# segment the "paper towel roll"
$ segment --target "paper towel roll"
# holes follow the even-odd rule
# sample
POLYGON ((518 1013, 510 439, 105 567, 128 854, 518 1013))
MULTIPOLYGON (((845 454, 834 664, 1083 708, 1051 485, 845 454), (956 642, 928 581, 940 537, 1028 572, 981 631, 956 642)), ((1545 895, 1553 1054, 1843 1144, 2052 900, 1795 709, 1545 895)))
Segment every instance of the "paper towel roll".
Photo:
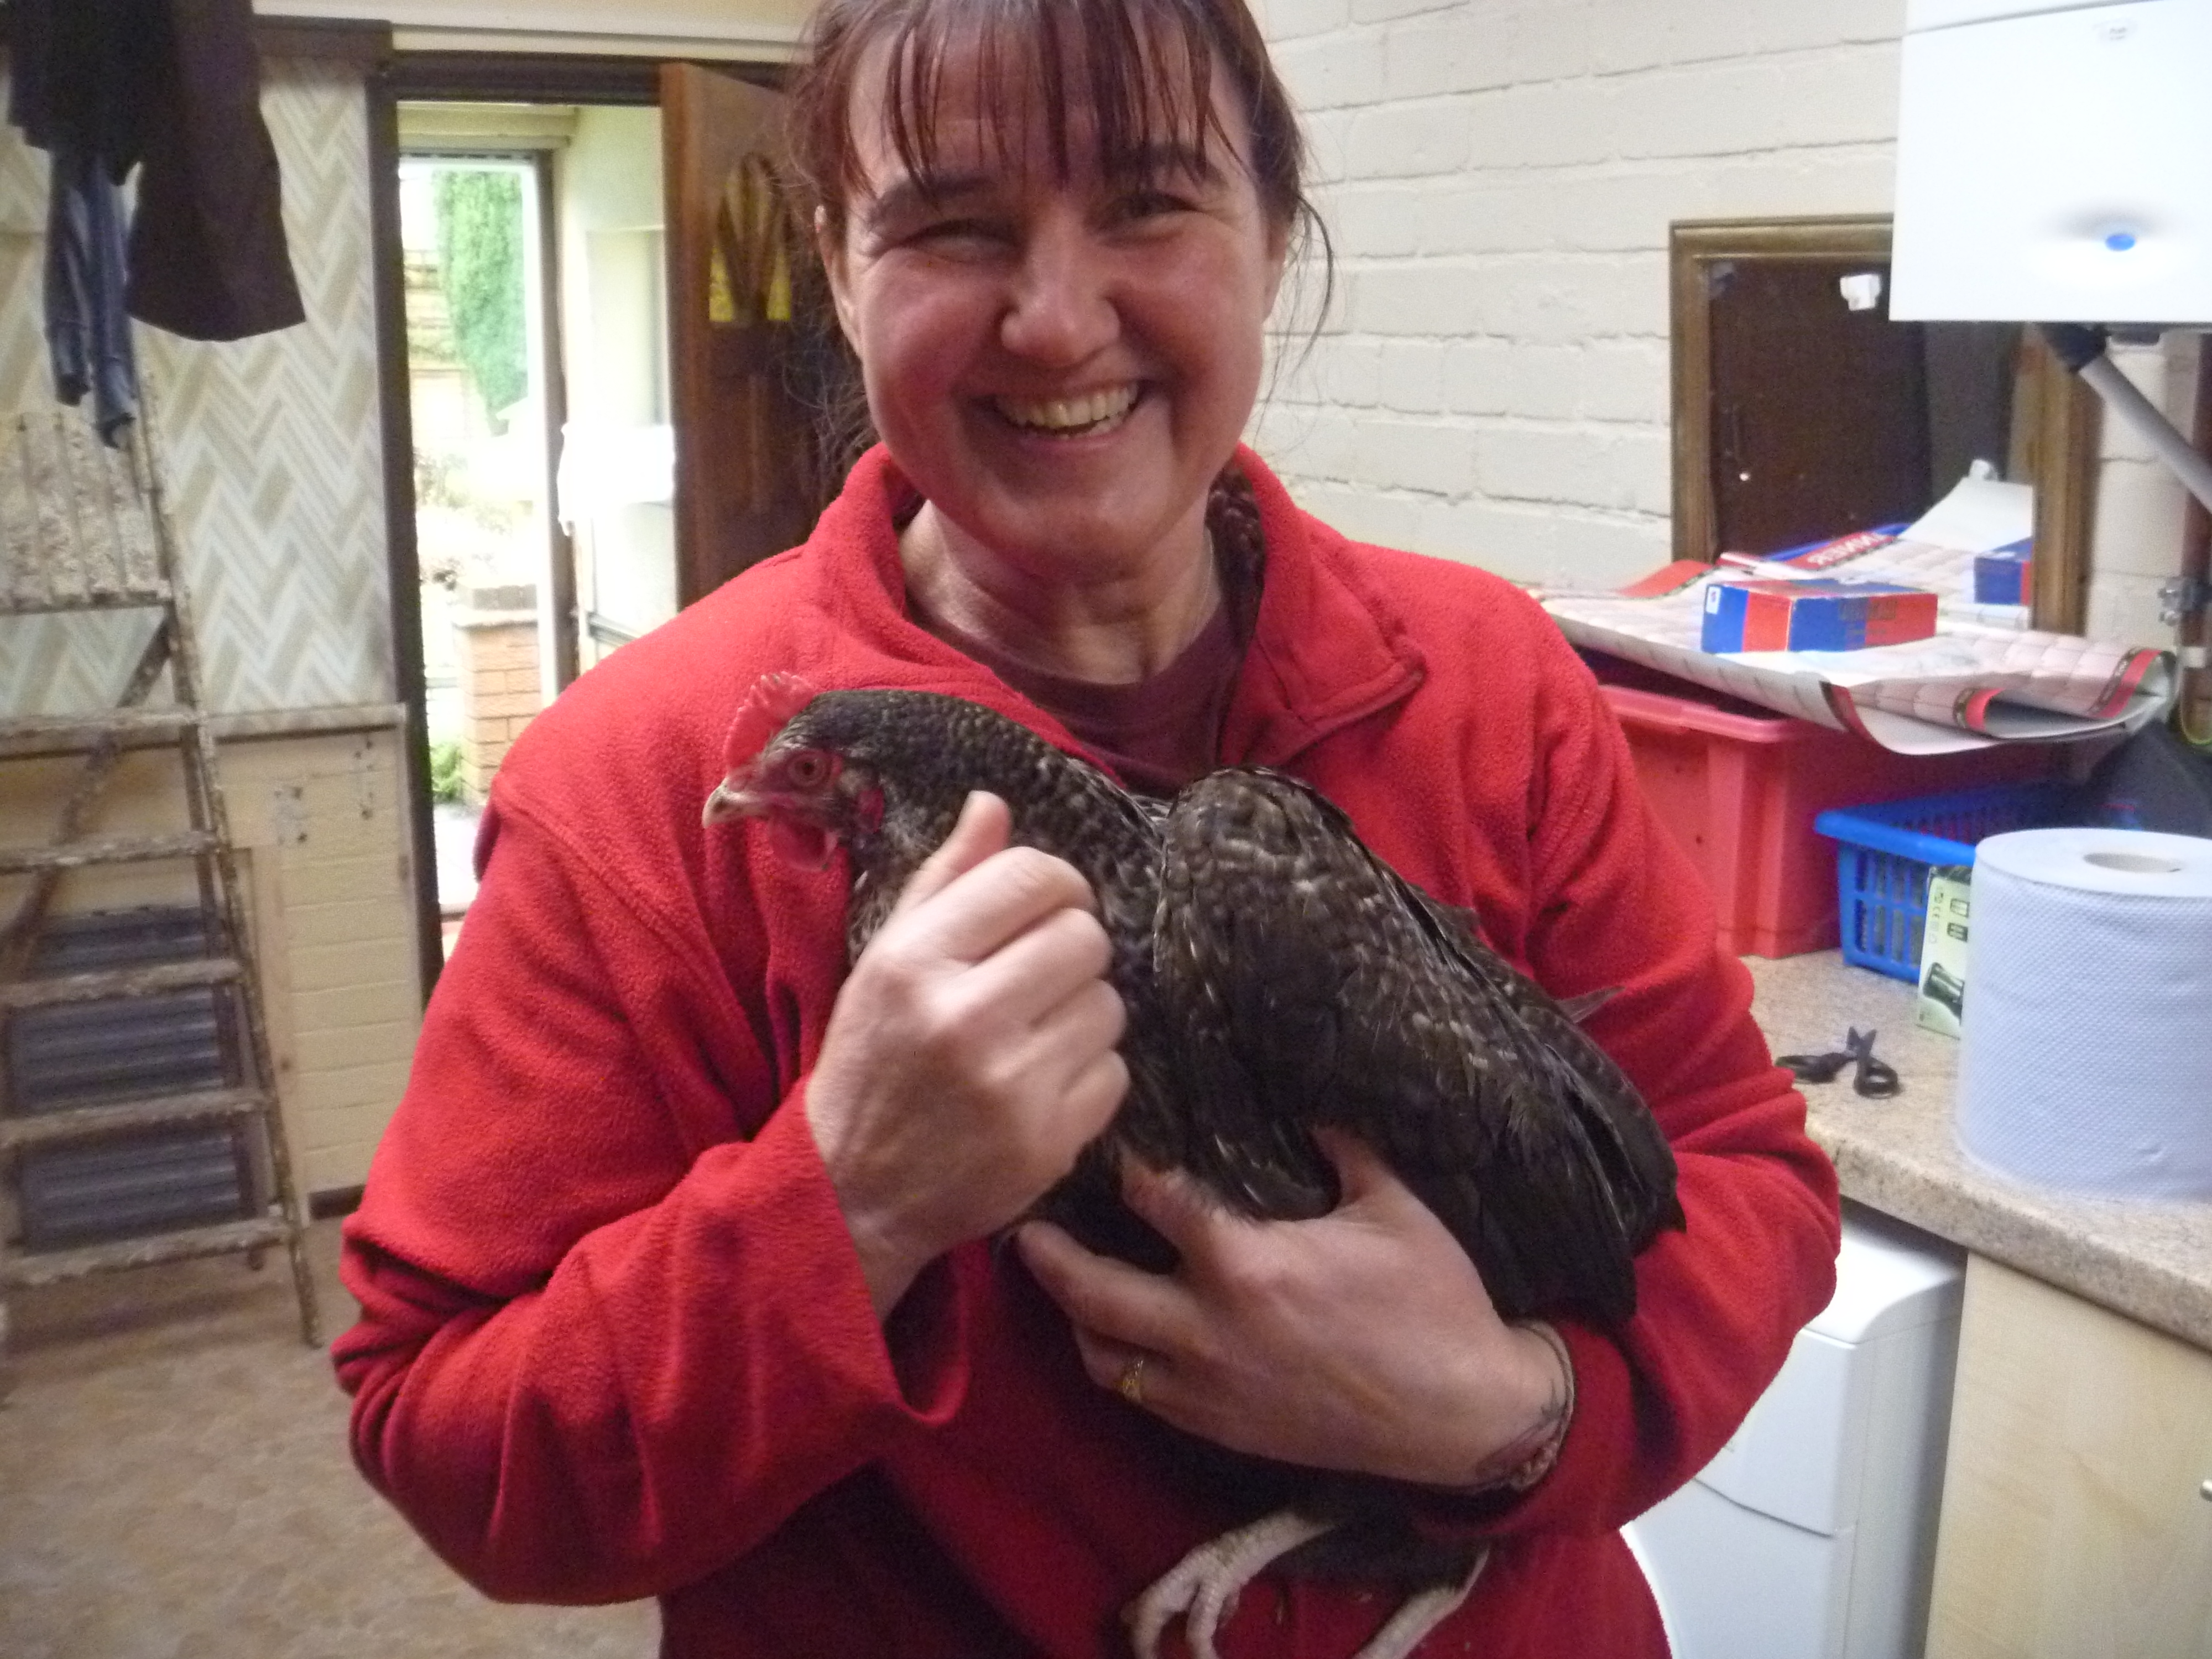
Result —
POLYGON ((2212 841, 2140 831, 2053 828, 1996 835, 1978 844, 1972 884, 1969 957, 1957 1106, 1957 1135, 1968 1157, 2000 1172, 2068 1188, 2162 1200, 2212 1196, 2212 841))

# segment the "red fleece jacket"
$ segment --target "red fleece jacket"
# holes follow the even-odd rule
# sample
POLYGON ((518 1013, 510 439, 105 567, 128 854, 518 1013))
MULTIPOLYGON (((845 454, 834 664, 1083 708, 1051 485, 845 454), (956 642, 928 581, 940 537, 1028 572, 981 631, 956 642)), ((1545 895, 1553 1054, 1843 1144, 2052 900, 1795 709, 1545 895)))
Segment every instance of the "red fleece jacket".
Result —
MULTIPOLYGON (((1197 1542, 1245 1519, 1177 1458, 1173 1436, 1085 1377, 1063 1321, 1010 1256, 971 1244, 932 1267, 882 1329, 798 1103, 843 971, 843 874, 794 870, 749 830, 701 829, 731 713, 762 672, 793 668, 819 684, 927 687, 984 702, 1073 748, 1054 721, 907 617, 893 516, 911 492, 880 450, 863 461, 807 544, 753 569, 586 676, 529 728, 499 774, 478 847, 483 886, 428 1012, 410 1082, 345 1235, 344 1274, 365 1315, 337 1346, 359 1464, 453 1565, 496 1597, 577 1602, 662 1596, 668 1655, 1108 1657, 1127 1652, 1116 1610, 1197 1542)), ((1258 618, 1224 725, 1221 759, 1284 767, 1341 803, 1376 851, 1437 896, 1477 911, 1489 940, 1559 996, 1619 986, 1589 1024, 1650 1099, 1678 1153, 1686 1231, 1664 1233, 1638 1261, 1639 1313, 1618 1333, 1565 1324, 1579 1387, 1573 1426, 1549 1478, 1511 1504, 1427 1518, 1494 1533, 1500 1542, 1476 1593, 1426 1650, 1582 1659, 1665 1652, 1649 1595, 1614 1529, 1692 1474, 1730 1433, 1832 1287, 1835 1179, 1748 1014, 1749 976, 1717 950, 1709 900, 1638 793, 1623 742, 1586 672, 1528 599, 1480 570, 1350 543, 1300 511, 1249 453, 1268 556, 1258 618)), ((1359 1586, 1268 1583, 1247 1592, 1223 1639, 1226 1656, 1348 1654, 1396 1600, 1359 1586)))

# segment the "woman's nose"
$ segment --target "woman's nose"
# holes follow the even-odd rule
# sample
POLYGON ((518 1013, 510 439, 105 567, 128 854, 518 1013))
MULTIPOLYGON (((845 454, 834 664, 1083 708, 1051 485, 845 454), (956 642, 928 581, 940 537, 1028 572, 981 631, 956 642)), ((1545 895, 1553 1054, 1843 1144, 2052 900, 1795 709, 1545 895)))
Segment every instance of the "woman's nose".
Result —
POLYGON ((1025 244, 1008 307, 1001 324, 1001 343, 1012 355, 1050 366, 1066 366, 1081 362, 1113 340, 1120 330, 1120 317, 1110 294, 1104 255, 1078 215, 1056 213, 1034 227, 1025 244))

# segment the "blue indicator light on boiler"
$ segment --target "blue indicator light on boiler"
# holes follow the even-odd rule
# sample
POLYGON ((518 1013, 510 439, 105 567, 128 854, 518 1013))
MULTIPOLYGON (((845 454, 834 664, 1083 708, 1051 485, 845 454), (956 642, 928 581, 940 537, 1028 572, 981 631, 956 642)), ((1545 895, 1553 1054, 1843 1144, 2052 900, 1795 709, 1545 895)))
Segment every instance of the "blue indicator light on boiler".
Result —
POLYGON ((2108 234, 2104 240, 2105 245, 2110 250, 2120 252, 2130 251, 2136 245, 2137 238, 2134 234, 2124 231, 2117 231, 2108 234))

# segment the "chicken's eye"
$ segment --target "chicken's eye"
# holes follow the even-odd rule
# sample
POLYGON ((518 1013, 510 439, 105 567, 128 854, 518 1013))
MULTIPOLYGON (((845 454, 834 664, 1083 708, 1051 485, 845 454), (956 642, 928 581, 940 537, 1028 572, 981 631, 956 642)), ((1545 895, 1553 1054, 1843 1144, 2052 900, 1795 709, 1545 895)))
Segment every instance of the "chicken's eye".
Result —
POLYGON ((787 764, 787 778, 793 787, 808 789, 817 787, 829 781, 836 769, 831 757, 822 750, 806 750, 793 754, 787 764))

